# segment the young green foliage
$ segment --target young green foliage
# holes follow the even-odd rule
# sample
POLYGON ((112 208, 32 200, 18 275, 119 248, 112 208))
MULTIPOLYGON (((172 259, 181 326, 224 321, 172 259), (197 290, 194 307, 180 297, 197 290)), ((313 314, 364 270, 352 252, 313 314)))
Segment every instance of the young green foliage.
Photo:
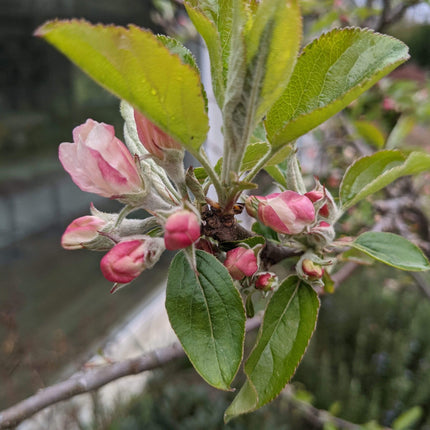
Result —
MULTIPOLYGON (((195 67, 190 67, 188 59, 185 64, 178 55, 172 54, 167 46, 173 45, 167 39, 159 40, 150 32, 131 25, 127 29, 122 27, 94 25, 82 20, 72 20, 70 21, 52 21, 45 24, 36 31, 36 35, 42 37, 62 52, 101 85, 122 99, 127 101, 139 110, 160 128, 178 140, 191 152, 197 152, 206 137, 208 129, 208 121, 199 74, 195 67)), ((176 54, 180 42, 175 42, 172 47, 176 54)))
POLYGON ((288 143, 293 141, 340 111, 380 79, 409 58, 407 46, 394 38, 358 28, 347 28, 341 30, 337 29, 325 34, 307 46, 299 58, 289 83, 285 91, 269 112, 265 123, 269 140, 274 148, 279 148, 288 143))
POLYGON ((189 16, 195 26, 205 41, 209 52, 211 67, 212 82, 215 96, 219 106, 223 106, 229 55, 230 55, 230 46, 232 26, 232 13, 233 1, 229 0, 221 0, 217 2, 193 0, 186 0, 184 3, 189 16))
POLYGON ((230 172, 235 172, 239 170, 244 151, 257 124, 262 118, 281 94, 288 82, 295 64, 301 38, 301 18, 297 1, 291 0, 267 0, 252 7, 241 0, 235 0, 233 10, 233 21, 231 53, 228 64, 228 70, 223 109, 224 131, 225 144, 224 151, 223 180, 228 184, 230 172))
POLYGON ((416 174, 430 170, 430 154, 419 152, 412 152, 408 155, 396 150, 385 150, 366 157, 362 157, 349 167, 345 173, 340 188, 340 199, 344 209, 348 208, 364 198, 380 190, 395 180, 403 176, 416 174))
POLYGON ((430 270, 430 264, 428 260, 421 250, 415 245, 401 236, 392 233, 380 232, 365 232, 358 237, 350 245, 379 261, 402 270, 413 271, 425 271, 430 270))

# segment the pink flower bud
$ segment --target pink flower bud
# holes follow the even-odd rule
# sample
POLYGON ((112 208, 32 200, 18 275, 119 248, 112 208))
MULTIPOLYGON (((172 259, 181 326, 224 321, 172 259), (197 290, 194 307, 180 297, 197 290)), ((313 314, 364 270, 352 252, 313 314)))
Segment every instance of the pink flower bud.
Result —
POLYGON ((73 137, 74 143, 61 143, 59 149, 59 158, 64 168, 71 176, 74 182, 81 190, 98 194, 105 197, 118 198, 127 195, 141 193, 143 186, 142 181, 133 158, 126 147, 114 134, 113 126, 88 119, 85 123, 73 129, 73 137))
POLYGON ((324 273, 324 268, 319 265, 313 262, 312 260, 308 259, 304 259, 302 263, 302 269, 305 275, 307 275, 309 280, 316 280, 321 279, 324 273))
POLYGON ((98 237, 98 233, 106 224, 107 222, 95 216, 84 216, 74 220, 66 229, 61 240, 61 244, 64 249, 71 250, 80 249, 84 248, 86 243, 90 242, 98 237))
POLYGON ((200 223, 197 215, 193 212, 186 210, 180 210, 169 217, 165 225, 165 230, 164 241, 167 250, 176 250, 188 247, 200 237, 200 223))
MULTIPOLYGON (((304 195, 310 199, 313 203, 317 202, 326 197, 325 193, 323 191, 317 190, 313 190, 311 191, 304 194, 304 195)), ((324 217, 328 217, 329 215, 329 209, 327 204, 324 204, 319 210, 319 214, 323 216, 324 217)))
POLYGON ((246 276, 251 276, 258 270, 257 259, 255 255, 253 250, 242 247, 237 247, 227 252, 225 262, 224 260, 224 265, 228 270, 233 279, 237 280, 241 280, 246 276))
POLYGON ((258 275, 258 276, 255 283, 255 288, 264 291, 271 291, 277 284, 277 276, 274 274, 269 272, 265 272, 258 275))
POLYGON ((165 158, 165 149, 175 149, 179 150, 182 149, 181 145, 169 135, 164 132, 138 111, 134 109, 134 115, 138 136, 142 144, 149 153, 162 160, 165 158))
POLYGON ((265 197, 259 196, 253 196, 249 197, 246 206, 248 213, 252 216, 257 215, 259 220, 267 226, 280 233, 287 234, 297 234, 302 232, 306 226, 312 223, 315 218, 315 210, 310 198, 290 190, 279 193, 271 194, 265 197))
POLYGON ((121 242, 115 245, 102 259, 100 265, 103 276, 109 281, 117 283, 129 283, 138 276, 147 268, 151 268, 158 260, 164 248, 162 239, 149 237, 145 236, 144 238, 135 239, 121 242))

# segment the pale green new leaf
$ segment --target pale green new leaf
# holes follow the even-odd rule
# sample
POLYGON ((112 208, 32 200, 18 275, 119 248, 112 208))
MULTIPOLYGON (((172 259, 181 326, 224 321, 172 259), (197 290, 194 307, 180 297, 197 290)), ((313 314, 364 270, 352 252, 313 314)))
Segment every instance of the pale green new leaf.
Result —
POLYGON ((199 74, 195 68, 183 63, 179 57, 173 54, 150 32, 134 26, 127 28, 112 26, 94 25, 82 20, 72 20, 70 21, 52 21, 45 24, 36 31, 36 35, 41 36, 57 48, 101 85, 122 99, 127 101, 138 109, 162 129, 179 141, 192 152, 196 152, 204 141, 208 130, 208 121, 199 74))
POLYGON ((285 175, 282 169, 281 169, 279 165, 275 165, 271 166, 266 166, 265 169, 268 174, 280 185, 285 189, 287 189, 287 184, 285 175))
POLYGON ((340 30, 336 29, 323 35, 306 47, 298 60, 288 85, 285 91, 269 112, 265 124, 270 142, 276 149, 296 139, 337 113, 389 72, 409 58, 407 46, 394 38, 376 33, 366 29, 348 28, 340 30))
POLYGON ((270 145, 265 142, 257 142, 248 145, 245 152, 242 162, 241 168, 241 172, 245 171, 250 170, 265 156, 270 149, 270 145))
POLYGON ((287 85, 296 62, 302 35, 301 15, 297 0, 266 0, 258 5, 255 15, 252 19, 252 25, 245 30, 245 42, 248 67, 253 68, 251 74, 256 81, 255 91, 259 91, 258 107, 256 111, 256 120, 260 119, 281 95, 287 85))
POLYGON ((188 15, 196 28, 205 41, 207 46, 210 58, 212 82, 213 89, 218 105, 223 106, 225 86, 223 72, 224 67, 223 62, 222 49, 218 31, 215 23, 210 19, 197 7, 192 6, 193 3, 186 1, 185 4, 188 15))
POLYGON ((238 415, 252 411, 266 404, 277 396, 293 375, 306 349, 315 327, 319 306, 319 300, 315 291, 308 285, 304 283, 295 276, 291 276, 284 281, 272 297, 266 309, 263 322, 259 332, 257 342, 245 365, 246 381, 224 415, 226 421, 238 415))
POLYGON ((396 150, 384 150, 376 153, 370 156, 362 157, 349 167, 345 173, 340 188, 340 199, 344 209, 352 206, 362 199, 378 191, 400 177, 408 175, 417 174, 426 171, 430 171, 430 154, 419 152, 413 152, 408 155, 396 150))
POLYGON ((238 290, 234 287, 233 282, 226 268, 213 255, 200 251, 196 251, 196 265, 198 276, 193 270, 183 250, 177 254, 173 260, 169 270, 166 294, 166 307, 170 322, 184 349, 191 362, 199 374, 210 384, 217 388, 228 390, 242 360, 245 325, 245 312, 238 290))
POLYGON ((375 259, 386 264, 402 270, 413 271, 423 271, 430 270, 430 264, 428 260, 421 250, 415 245, 401 236, 392 233, 382 232, 366 232, 359 236, 351 244, 351 246, 365 253, 375 259))
POLYGON ((205 41, 210 56, 212 81, 215 97, 219 106, 222 107, 224 102, 224 96, 228 67, 228 61, 230 53, 231 43, 231 31, 233 11, 233 0, 227 0, 212 1, 208 0, 186 0, 184 3, 189 16, 194 25, 205 41))

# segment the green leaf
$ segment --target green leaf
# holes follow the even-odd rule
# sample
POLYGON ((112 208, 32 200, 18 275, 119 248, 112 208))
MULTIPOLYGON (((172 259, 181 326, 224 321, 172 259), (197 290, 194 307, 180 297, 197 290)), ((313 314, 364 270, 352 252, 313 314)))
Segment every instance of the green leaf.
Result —
POLYGON ((265 142, 259 142, 253 143, 248 145, 242 161, 241 172, 245 171, 250 170, 265 156, 270 149, 270 145, 265 142))
MULTIPOLYGON (((342 261, 348 261, 356 263, 362 265, 372 265, 375 263, 374 259, 368 256, 368 255, 357 249, 352 248, 342 253, 340 257, 342 261)), ((325 271, 324 274, 326 273, 325 271)))
POLYGON ((392 233, 380 232, 366 232, 359 236, 355 241, 351 243, 351 246, 365 253, 375 259, 386 264, 402 270, 413 271, 425 271, 430 269, 430 264, 428 260, 421 250, 415 245, 401 236, 392 233))
POLYGON ((168 36, 160 34, 156 35, 156 37, 171 53, 176 55, 180 58, 183 63, 188 65, 195 69, 199 74, 199 69, 195 58, 191 51, 187 48, 178 40, 168 36))
POLYGON ((280 96, 288 83, 296 61, 302 35, 302 27, 300 9, 296 0, 266 0, 259 4, 252 22, 252 26, 248 26, 245 36, 247 63, 253 69, 250 74, 256 79, 255 88, 260 93, 256 113, 257 120, 263 117, 273 104, 280 96))
POLYGON ((379 34, 366 29, 347 28, 342 30, 336 29, 323 35, 306 47, 298 60, 288 85, 285 91, 269 112, 265 123, 270 143, 277 149, 311 130, 341 110, 380 79, 409 58, 407 45, 391 37, 379 34))
POLYGON ((363 138, 366 142, 375 147, 379 149, 383 148, 385 143, 385 137, 381 130, 374 124, 372 122, 360 120, 361 121, 354 121, 354 126, 359 136, 363 138))
POLYGON ((403 142, 413 129, 417 122, 416 118, 412 116, 402 115, 398 120, 396 124, 388 137, 386 144, 386 149, 392 149, 397 147, 401 147, 403 142))
POLYGON ((376 153, 370 156, 363 157, 358 160, 347 169, 341 183, 340 190, 340 199, 344 209, 349 207, 366 197, 380 190, 398 178, 403 176, 415 174, 430 170, 430 154, 419 152, 412 152, 408 155, 396 150, 384 150, 376 153))
POLYGON ((287 189, 287 185, 286 178, 283 171, 279 165, 274 165, 276 166, 266 166, 265 169, 268 174, 280 185, 285 189, 287 189))
POLYGON ((295 276, 291 276, 285 280, 273 295, 267 307, 262 325, 260 329, 257 342, 245 365, 247 380, 225 413, 225 420, 227 421, 238 415, 252 411, 266 404, 277 396, 293 375, 306 349, 315 327, 319 306, 319 300, 315 291, 308 285, 304 283, 295 276))
POLYGON ((415 406, 402 413, 398 418, 394 421, 392 426, 393 430, 408 430, 412 428, 419 421, 423 415, 423 409, 419 406, 415 406))
POLYGON ((203 167, 198 167, 194 168, 194 174, 196 178, 200 183, 200 184, 204 184, 203 183, 208 176, 207 172, 206 171, 203 167))
POLYGON ((223 109, 225 146, 228 150, 228 160, 225 164, 223 172, 223 178, 229 177, 231 171, 238 172, 244 151, 257 124, 281 94, 287 85, 296 60, 301 36, 301 20, 297 0, 267 0, 263 2, 253 2, 251 6, 240 0, 234 0, 231 44, 231 54, 229 60, 225 97, 223 109))
POLYGON ((139 110, 158 126, 179 141, 191 152, 196 152, 204 141, 208 130, 208 121, 199 74, 195 68, 183 63, 178 55, 174 55, 150 32, 131 25, 127 28, 101 25, 92 25, 84 20, 72 20, 70 21, 52 21, 45 24, 36 31, 36 35, 41 36, 58 49, 101 85, 122 99, 127 101, 139 110))
POLYGON ((257 221, 257 222, 253 223, 252 227, 252 231, 258 235, 262 236, 275 242, 279 242, 279 240, 278 233, 269 227, 257 221))
MULTIPOLYGON (((224 102, 225 82, 227 70, 227 60, 229 49, 229 42, 226 40, 222 43, 218 25, 224 29, 223 34, 227 33, 227 23, 223 24, 224 21, 229 21, 223 8, 223 20, 219 20, 219 13, 218 4, 207 1, 188 0, 184 2, 188 15, 196 28, 205 41, 210 56, 212 83, 215 97, 219 106, 222 106, 224 102)), ((220 6, 227 2, 220 0, 220 6)))
POLYGON ((191 362, 199 374, 210 384, 219 389, 229 390, 232 381, 236 374, 242 359, 245 327, 245 313, 241 298, 226 268, 213 255, 200 251, 195 251, 197 275, 191 266, 184 251, 176 255, 172 262, 169 270, 166 295, 166 307, 170 322, 184 349, 191 362))

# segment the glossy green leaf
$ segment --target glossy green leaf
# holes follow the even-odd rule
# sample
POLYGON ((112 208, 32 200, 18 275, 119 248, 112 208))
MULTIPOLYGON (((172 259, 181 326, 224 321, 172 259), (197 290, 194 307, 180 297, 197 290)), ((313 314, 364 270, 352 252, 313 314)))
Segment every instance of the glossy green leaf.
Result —
POLYGON ((245 325, 245 313, 241 298, 226 268, 213 255, 200 251, 196 251, 196 264, 198 275, 193 270, 183 250, 177 254, 173 260, 169 270, 166 294, 166 307, 170 322, 184 349, 191 362, 199 374, 210 384, 217 388, 228 390, 242 360, 245 325))
POLYGON ((257 342, 245 365, 247 380, 225 413, 226 421, 238 415, 252 411, 266 404, 277 396, 293 375, 306 349, 315 327, 319 306, 319 300, 315 291, 308 285, 304 283, 295 276, 291 276, 284 281, 272 297, 266 309, 263 322, 259 332, 257 342))
POLYGON ((430 269, 430 264, 428 260, 421 250, 415 245, 401 236, 392 233, 380 232, 366 232, 359 236, 355 241, 351 243, 351 246, 365 253, 375 259, 386 264, 402 270, 413 271, 425 271, 430 269))
POLYGON ((347 208, 355 204, 362 199, 378 191, 400 177, 407 175, 417 174, 426 171, 430 171, 430 154, 419 152, 413 152, 408 155, 396 150, 388 150, 378 152, 370 156, 362 157, 349 167, 345 173, 340 188, 340 198, 343 208, 347 208))
POLYGON ((391 37, 379 34, 366 29, 347 28, 342 30, 336 29, 323 35, 306 47, 298 60, 288 85, 285 91, 269 112, 265 124, 270 142, 276 149, 296 139, 337 113, 389 72, 409 58, 407 45, 391 37))
POLYGON ((183 63, 178 55, 173 54, 150 32, 131 25, 129 28, 99 25, 92 25, 86 21, 72 20, 70 21, 52 21, 45 24, 36 31, 36 35, 41 36, 58 49, 104 87, 137 108, 157 125, 179 141, 192 152, 196 152, 204 141, 208 130, 208 121, 199 74, 195 68, 183 63))

